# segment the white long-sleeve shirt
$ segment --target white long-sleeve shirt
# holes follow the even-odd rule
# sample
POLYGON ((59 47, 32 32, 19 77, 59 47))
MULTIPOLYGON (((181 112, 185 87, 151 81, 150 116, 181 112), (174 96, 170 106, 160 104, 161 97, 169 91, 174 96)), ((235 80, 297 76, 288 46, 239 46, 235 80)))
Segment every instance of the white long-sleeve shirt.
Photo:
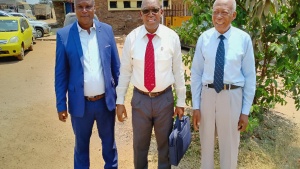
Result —
MULTIPOLYGON (((153 34, 156 34, 152 41, 154 47, 155 59, 155 69, 156 87, 150 92, 159 92, 164 90, 169 86, 173 84, 176 91, 177 99, 177 106, 181 107, 185 107, 186 90, 184 78, 184 71, 182 63, 182 58, 180 41, 178 35, 172 30, 163 25, 159 25, 158 30, 153 34)), ((141 90, 147 92, 147 90, 144 85, 144 66, 146 46, 148 42, 148 39, 146 35, 148 33, 144 25, 142 25, 131 32, 126 38, 123 49, 121 61, 121 66, 120 70, 119 83, 116 89, 117 93, 117 104, 124 104, 125 96, 130 82, 136 87, 141 90)))

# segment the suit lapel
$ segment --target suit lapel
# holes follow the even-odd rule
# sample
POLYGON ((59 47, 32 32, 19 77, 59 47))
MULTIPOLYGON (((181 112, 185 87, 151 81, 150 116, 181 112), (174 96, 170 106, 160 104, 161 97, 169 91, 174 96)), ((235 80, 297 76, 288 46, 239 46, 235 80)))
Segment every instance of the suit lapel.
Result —
POLYGON ((81 63, 83 67, 83 53, 80 39, 77 25, 77 22, 75 22, 71 28, 71 34, 74 36, 72 36, 75 43, 76 48, 78 53, 78 56, 81 62, 81 63))
POLYGON ((105 56, 103 52, 104 52, 104 46, 103 35, 103 31, 100 23, 99 22, 95 22, 96 29, 96 33, 98 45, 99 54, 100 54, 101 63, 102 67, 105 66, 104 62, 105 58, 104 56, 105 56))

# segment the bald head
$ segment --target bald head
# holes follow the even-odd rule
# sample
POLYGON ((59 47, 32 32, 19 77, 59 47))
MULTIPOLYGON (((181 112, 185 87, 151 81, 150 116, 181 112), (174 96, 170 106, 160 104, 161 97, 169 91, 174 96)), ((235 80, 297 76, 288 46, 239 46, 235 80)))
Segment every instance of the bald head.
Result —
POLYGON ((213 5, 214 8, 216 5, 223 6, 228 6, 231 10, 231 12, 235 12, 236 10, 236 1, 234 0, 216 0, 213 5))

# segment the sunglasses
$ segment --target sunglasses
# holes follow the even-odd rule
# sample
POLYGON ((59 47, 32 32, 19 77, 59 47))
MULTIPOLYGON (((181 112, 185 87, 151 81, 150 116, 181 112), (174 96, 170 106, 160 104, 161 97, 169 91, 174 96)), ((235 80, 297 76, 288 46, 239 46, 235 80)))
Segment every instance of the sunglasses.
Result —
POLYGON ((160 10, 160 8, 153 8, 151 9, 143 9, 141 10, 144 15, 146 15, 150 14, 150 12, 153 14, 157 14, 160 10))

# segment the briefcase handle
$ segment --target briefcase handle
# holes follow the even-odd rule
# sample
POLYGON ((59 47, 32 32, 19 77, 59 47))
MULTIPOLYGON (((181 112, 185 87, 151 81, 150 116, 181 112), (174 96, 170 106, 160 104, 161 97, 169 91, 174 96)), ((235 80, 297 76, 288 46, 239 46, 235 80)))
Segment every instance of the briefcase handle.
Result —
POLYGON ((183 115, 182 120, 180 120, 178 114, 176 117, 174 129, 177 128, 179 132, 180 131, 182 130, 181 127, 181 122, 184 122, 184 117, 183 115))

